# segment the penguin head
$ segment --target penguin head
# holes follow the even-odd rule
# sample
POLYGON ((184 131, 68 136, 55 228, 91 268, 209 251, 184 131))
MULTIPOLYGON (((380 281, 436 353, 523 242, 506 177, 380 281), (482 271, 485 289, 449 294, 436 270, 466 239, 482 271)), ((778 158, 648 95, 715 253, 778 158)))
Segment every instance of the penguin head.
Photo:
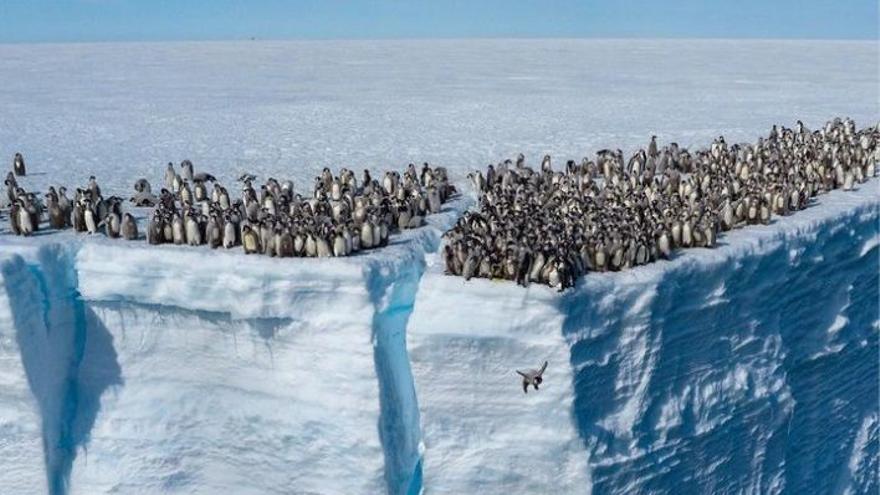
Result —
POLYGON ((541 376, 536 376, 534 380, 536 384, 541 384, 543 380, 541 376))

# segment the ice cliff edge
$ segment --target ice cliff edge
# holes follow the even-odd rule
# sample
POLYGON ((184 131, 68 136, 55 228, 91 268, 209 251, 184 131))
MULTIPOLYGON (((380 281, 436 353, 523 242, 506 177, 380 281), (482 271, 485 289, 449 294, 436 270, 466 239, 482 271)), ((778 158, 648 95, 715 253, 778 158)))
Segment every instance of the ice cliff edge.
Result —
POLYGON ((862 492, 877 490, 878 446, 877 375, 878 329, 878 181, 872 180, 853 193, 833 192, 808 210, 769 225, 728 233, 716 250, 690 250, 669 261, 616 274, 591 274, 564 296, 538 286, 525 290, 511 284, 443 277, 435 254, 441 232, 468 203, 456 202, 428 228, 398 239, 388 249, 345 260, 276 260, 185 248, 125 245, 61 235, 0 245, 0 454, 5 460, 0 486, 13 493, 128 493, 137 491, 214 493, 235 485, 237 493, 433 493, 499 492, 620 493, 663 490, 670 485, 693 491, 862 492), (513 368, 538 365, 545 358, 551 362, 543 389, 523 395, 513 368))

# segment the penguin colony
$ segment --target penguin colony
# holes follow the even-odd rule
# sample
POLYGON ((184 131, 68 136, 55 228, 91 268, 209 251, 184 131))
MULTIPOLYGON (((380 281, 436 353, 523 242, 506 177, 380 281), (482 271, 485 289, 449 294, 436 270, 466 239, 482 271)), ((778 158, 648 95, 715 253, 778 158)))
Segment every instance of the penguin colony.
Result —
MULTIPOLYGON (((442 206, 456 191, 450 183, 445 168, 425 165, 419 170, 411 163, 403 174, 387 171, 379 182, 365 169, 360 181, 352 171, 343 168, 337 177, 326 168, 315 180, 312 195, 305 198, 294 192, 294 183, 270 178, 256 190, 253 186, 255 176, 248 174, 241 176, 242 196, 233 200, 227 190, 209 173, 194 173, 192 161, 183 160, 179 174, 170 162, 165 170, 164 187, 157 196, 146 179, 137 179, 131 201, 136 207, 153 207, 144 236, 151 245, 170 243, 196 246, 206 244, 213 248, 242 246, 245 254, 257 253, 281 257, 317 257, 346 256, 361 250, 386 246, 391 232, 423 226, 426 215, 440 212, 442 206)), ((73 228, 76 232, 103 233, 109 238, 139 239, 137 222, 131 214, 122 212, 123 199, 117 196, 103 197, 95 177, 90 177, 87 187, 77 188, 73 198, 67 198, 67 189, 50 187, 43 202, 34 194, 19 187, 15 176, 25 175, 23 157, 16 153, 13 172, 9 173, 5 182, 10 205, 9 222, 13 234, 28 236, 37 231, 44 218, 53 229, 73 228)))
POLYGON ((513 164, 510 160, 469 175, 479 196, 478 210, 466 213, 444 236, 444 260, 447 275, 512 280, 525 287, 534 282, 563 290, 574 285, 576 279, 589 271, 617 271, 669 257, 676 248, 714 247, 719 233, 751 224, 769 224, 773 215, 788 215, 807 206, 814 196, 839 188, 847 190, 875 175, 880 156, 880 133, 877 126, 857 130, 853 120, 837 118, 812 133, 799 121, 794 129, 773 127, 768 136, 752 144, 728 144, 720 136, 708 148, 691 152, 675 143, 659 148, 653 135, 647 150, 641 149, 627 160, 620 150, 600 150, 594 160, 568 161, 564 171, 553 171, 550 157, 545 155, 539 171, 527 167, 521 154, 513 164))

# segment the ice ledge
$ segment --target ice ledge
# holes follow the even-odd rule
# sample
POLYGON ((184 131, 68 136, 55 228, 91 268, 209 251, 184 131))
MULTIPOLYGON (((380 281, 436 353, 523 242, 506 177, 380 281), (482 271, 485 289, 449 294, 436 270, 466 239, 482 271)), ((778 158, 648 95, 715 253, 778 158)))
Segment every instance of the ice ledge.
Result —
POLYGON ((382 301, 374 292, 385 290, 374 285, 388 282, 414 264, 422 265, 426 254, 437 249, 442 234, 473 201, 468 197, 460 196, 446 204, 440 214, 429 216, 424 227, 393 236, 388 247, 345 258, 279 260, 260 256, 245 256, 239 251, 212 250, 206 247, 175 246, 171 245, 151 246, 141 241, 129 242, 96 236, 77 235, 70 232, 45 234, 26 239, 5 236, 0 251, 0 261, 16 255, 35 260, 43 246, 61 244, 72 253, 79 282, 78 292, 85 301, 121 301, 182 308, 189 310, 228 313, 235 319, 260 318, 282 318, 303 319, 320 316, 332 319, 339 311, 328 311, 327 303, 339 299, 358 301, 363 304, 382 301))

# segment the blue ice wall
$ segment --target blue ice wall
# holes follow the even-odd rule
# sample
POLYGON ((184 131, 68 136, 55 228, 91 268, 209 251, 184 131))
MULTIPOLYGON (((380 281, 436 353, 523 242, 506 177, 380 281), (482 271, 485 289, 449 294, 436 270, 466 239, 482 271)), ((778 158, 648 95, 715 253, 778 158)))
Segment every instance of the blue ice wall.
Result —
MULTIPOLYGON (((72 253, 57 244, 39 248, 36 261, 27 262, 20 256, 2 266, 2 275, 15 328, 15 338, 21 352, 21 359, 28 383, 36 401, 40 415, 47 491, 53 495, 66 494, 71 470, 79 449, 87 447, 90 432, 100 408, 100 397, 108 388, 122 384, 121 370, 117 362, 111 335, 82 300, 77 290, 77 280, 72 261, 72 253)), ((34 486, 34 494, 42 491, 34 486)))
POLYGON ((567 316, 563 330, 572 343, 571 363, 575 373, 574 419, 589 451, 594 494, 665 493, 877 493, 878 489, 878 337, 880 306, 877 206, 870 205, 821 222, 801 232, 763 235, 760 239, 734 241, 746 245, 741 249, 726 248, 730 254, 700 256, 699 251, 667 264, 669 268, 631 276, 593 278, 564 300, 567 316))
MULTIPOLYGON (((541 303, 516 287, 495 288, 486 281, 462 286, 462 298, 481 294, 480 289, 499 297, 513 288, 523 307, 535 319, 557 322, 547 308, 562 313, 560 354, 569 357, 573 399, 570 418, 585 448, 590 484, 582 493, 877 493, 880 425, 878 365, 880 331, 880 222, 876 201, 860 201, 819 215, 823 206, 761 228, 733 232, 717 250, 692 250, 672 260, 618 274, 591 274, 567 295, 543 294, 541 303)), ((167 397, 175 383, 156 380, 159 369, 134 367, 145 354, 113 337, 126 334, 114 324, 129 319, 127 332, 167 338, 149 322, 186 321, 188 333, 174 338, 193 339, 180 356, 149 355, 157 363, 173 358, 193 365, 199 385, 216 386, 215 395, 227 384, 212 373, 217 359, 229 367, 241 355, 222 346, 232 327, 249 329, 269 345, 278 365, 264 366, 281 377, 293 372, 286 367, 330 349, 325 357, 351 367, 353 348, 316 346, 306 353, 296 335, 317 319, 319 326, 357 329, 344 335, 373 337, 349 343, 368 344, 374 370, 359 385, 375 415, 376 458, 383 458, 384 470, 367 470, 353 462, 345 468, 351 477, 373 477, 390 494, 431 492, 430 484, 422 485, 434 445, 424 445, 421 427, 429 414, 417 394, 406 340, 411 312, 428 302, 422 275, 439 239, 437 233, 396 245, 394 256, 369 258, 354 276, 316 286, 319 270, 274 274, 276 280, 302 280, 303 297, 287 294, 287 287, 256 283, 272 311, 238 305, 248 312, 212 321, 191 313, 225 305, 223 298, 190 301, 194 308, 180 308, 164 293, 174 281, 156 271, 154 279, 134 281, 109 256, 116 246, 88 242, 93 252, 84 257, 76 241, 65 247, 49 239, 25 256, 9 256, 0 265, 11 328, 0 328, 0 334, 14 336, 42 432, 44 466, 49 493, 102 493, 100 486, 70 486, 71 475, 88 462, 106 471, 114 459, 166 459, 168 451, 127 451, 124 441, 112 438, 118 427, 137 431, 139 417, 134 415, 141 403, 125 395, 126 388, 167 397), (104 445, 114 445, 117 451, 91 451, 90 434, 105 412, 120 422, 102 430, 104 445), (275 339, 275 326, 260 326, 279 307, 304 321, 285 324, 275 339), (117 295, 129 305, 113 305, 117 295)), ((207 450, 223 453, 259 437, 295 439, 311 434, 309 429, 292 428, 302 420, 295 415, 310 402, 287 404, 302 395, 292 386, 269 398, 271 407, 253 416, 285 431, 241 431, 229 444, 218 443, 207 450), (285 422, 270 421, 273 408, 291 407, 285 422)), ((179 288, 253 292, 249 278, 223 284, 204 276, 182 280, 179 288)), ((194 480, 190 484, 167 485, 189 491, 208 486, 198 477, 216 464, 174 468, 194 480)), ((259 357, 240 359, 236 373, 263 373, 259 357)), ((492 315, 493 303, 479 308, 502 326, 517 315, 492 315)), ((442 349, 432 354, 455 361, 457 367, 480 366, 459 360, 442 349)), ((286 467, 295 450, 268 459, 286 467)), ((474 451, 456 453, 470 463, 484 462, 474 451)), ((211 432, 203 418, 190 438, 201 438, 199 431, 211 432)), ((154 251, 129 252, 153 264, 154 251)), ((335 480, 316 475, 332 494, 335 480)), ((145 480, 161 479, 161 474, 136 473, 145 480)), ((474 445, 485 444, 489 439, 462 437, 474 445)), ((517 384, 511 386, 511 400, 520 398, 517 384)), ((176 435, 175 421, 161 426, 176 435)), ((222 462, 235 463, 238 456, 221 457, 222 462)), ((490 440, 504 443, 504 434, 490 440)))

